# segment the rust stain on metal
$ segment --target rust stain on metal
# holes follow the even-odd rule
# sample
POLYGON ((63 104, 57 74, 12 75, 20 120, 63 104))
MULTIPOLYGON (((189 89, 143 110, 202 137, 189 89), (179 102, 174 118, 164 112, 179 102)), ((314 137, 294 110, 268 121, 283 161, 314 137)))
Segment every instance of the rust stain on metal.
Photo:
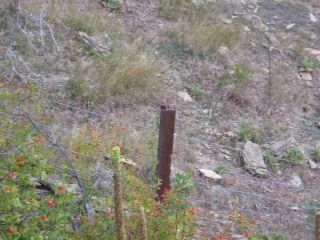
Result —
POLYGON ((316 217, 316 225, 315 234, 315 238, 316 240, 320 240, 320 212, 317 212, 316 217))
POLYGON ((158 153, 157 157, 158 161, 156 172, 161 181, 160 188, 157 192, 159 200, 161 200, 164 192, 170 189, 170 185, 171 163, 171 157, 173 150, 174 136, 175 122, 176 110, 171 109, 167 106, 161 106, 160 121, 159 137, 158 144, 158 153))

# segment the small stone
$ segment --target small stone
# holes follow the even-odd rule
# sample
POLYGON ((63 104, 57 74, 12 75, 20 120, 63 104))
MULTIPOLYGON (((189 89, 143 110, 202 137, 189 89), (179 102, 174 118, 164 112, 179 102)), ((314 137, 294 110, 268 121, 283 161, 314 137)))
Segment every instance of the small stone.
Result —
POLYGON ((250 32, 250 28, 248 26, 244 26, 243 30, 244 28, 244 31, 249 32, 250 32))
POLYGON ((303 184, 301 179, 299 175, 297 173, 293 173, 293 175, 289 183, 291 186, 296 187, 298 188, 302 186, 302 184, 303 184))
POLYGON ((311 22, 315 23, 319 20, 311 13, 309 13, 310 19, 311 22))
POLYGON ((305 83, 307 87, 311 88, 315 87, 314 86, 311 81, 306 81, 305 83))
POLYGON ((301 73, 300 71, 300 75, 302 79, 308 81, 312 81, 312 77, 311 73, 306 71, 302 71, 301 73))
POLYGON ((180 91, 178 93, 177 91, 177 95, 184 101, 187 102, 191 102, 193 101, 192 97, 186 92, 180 91))
POLYGON ((287 31, 288 30, 292 29, 295 25, 295 23, 293 23, 286 26, 287 31))
POLYGON ((239 137, 238 136, 235 132, 231 131, 228 131, 224 133, 224 137, 225 136, 231 139, 235 139, 239 137))
POLYGON ((228 47, 224 46, 220 46, 218 50, 218 52, 222 55, 227 55, 227 54, 229 51, 228 47))
POLYGON ((220 21, 226 24, 231 24, 232 22, 232 20, 230 19, 228 19, 224 17, 220 17, 220 21))
POLYGON ((320 55, 320 50, 315 49, 311 48, 304 48, 304 51, 310 54, 315 55, 320 55))
POLYGON ((205 177, 209 179, 214 181, 215 182, 221 181, 223 178, 223 177, 211 170, 205 169, 199 169, 200 174, 205 177))
POLYGON ((310 167, 312 168, 310 169, 317 169, 318 167, 318 166, 313 160, 309 159, 308 159, 310 167))
POLYGON ((290 209, 296 211, 300 210, 300 208, 296 206, 292 207, 290 207, 290 209))

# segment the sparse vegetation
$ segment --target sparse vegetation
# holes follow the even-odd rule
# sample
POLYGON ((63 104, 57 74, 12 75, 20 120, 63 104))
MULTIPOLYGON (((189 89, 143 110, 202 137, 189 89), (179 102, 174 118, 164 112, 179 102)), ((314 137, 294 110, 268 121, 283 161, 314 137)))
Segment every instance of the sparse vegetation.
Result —
POLYGON ((306 70, 311 70, 311 71, 319 64, 318 60, 312 57, 306 56, 305 56, 301 62, 301 67, 305 69, 306 70))
POLYGON ((279 162, 277 158, 273 152, 271 151, 267 151, 264 156, 264 158, 268 165, 272 166, 276 166, 280 163, 279 162))
POLYGON ((121 6, 119 0, 103 0, 107 5, 109 7, 113 10, 117 10, 120 9, 121 6))
POLYGON ((100 11, 94 9, 88 10, 82 10, 77 6, 73 3, 68 3, 67 7, 68 9, 67 13, 63 20, 64 24, 70 28, 71 30, 76 32, 80 31, 85 32, 89 34, 93 33, 97 31, 101 31, 106 27, 106 23, 104 20, 103 13, 100 11))
MULTIPOLYGON (((249 1, 171 0, 150 1, 136 0, 63 1, 7 0, 0 3, 0 145, 0 239, 102 239, 221 240, 235 237, 262 240, 285 240, 287 234, 300 239, 311 239, 305 225, 312 225, 320 204, 314 202, 319 175, 311 171, 315 163, 303 164, 305 145, 319 140, 319 102, 318 77, 320 52, 315 24, 301 13, 317 12, 320 6, 317 0, 305 1, 306 9, 295 9, 296 1, 278 1, 276 11, 277 21, 273 21, 270 36, 267 32, 267 3, 263 0, 253 4, 249 1), (159 110, 164 104, 177 109, 171 188, 163 190, 162 201, 157 201, 159 184, 156 172, 159 126, 159 110), (261 145, 261 150, 270 149, 264 155, 271 178, 257 178, 252 170, 243 174, 240 156, 244 143, 249 140, 261 145), (212 163, 216 172, 225 176, 219 184, 212 184, 210 179, 197 174, 196 168, 212 169, 212 163), (281 195, 281 203, 286 199, 300 208, 299 212, 284 204, 274 204, 281 195), (293 191, 299 176, 308 186, 293 191), (268 39, 276 49, 270 50, 271 72, 268 67, 268 39), (293 29, 284 31, 284 23, 297 22, 293 29), (180 91, 189 93, 194 101, 178 96, 180 91), (276 231, 284 234, 263 234, 260 230, 276 231), (267 219, 271 221, 258 223, 253 219, 247 218, 246 213, 260 221, 267 219), (281 160, 300 165, 292 166, 280 164, 281 160), (290 147, 298 140, 302 147, 290 147), (281 217, 281 226, 276 225, 281 217), (260 211, 253 211, 257 205, 260 211)), ((313 149, 312 156, 313 161, 320 162, 320 149, 313 149)))
POLYGON ((296 147, 291 147, 287 149, 286 153, 283 158, 287 161, 296 164, 303 164, 304 160, 304 156, 302 152, 296 147))
POLYGON ((107 99, 112 99, 118 105, 130 105, 136 103, 142 103, 154 96, 155 91, 159 93, 161 91, 162 81, 161 77, 159 77, 160 71, 158 67, 157 60, 153 55, 151 51, 144 49, 140 43, 136 42, 127 47, 121 46, 117 47, 114 51, 97 59, 94 63, 99 67, 96 69, 90 69, 87 67, 75 68, 73 74, 74 77, 69 82, 66 87, 72 98, 79 98, 85 101, 96 103, 104 102, 107 99))
POLYGON ((314 157, 316 161, 320 162, 320 149, 319 148, 315 148, 314 153, 314 157))
POLYGON ((222 174, 230 172, 230 167, 228 165, 224 164, 220 164, 216 166, 214 170, 219 174, 222 174))
POLYGON ((264 133, 262 130, 255 127, 250 123, 243 123, 234 131, 238 134, 240 142, 245 142, 249 140, 253 142, 258 144, 262 144, 264 141, 264 133))
POLYGON ((204 90, 198 87, 192 87, 191 92, 192 95, 196 97, 201 97, 203 95, 204 91, 204 90))
POLYGON ((163 17, 169 20, 177 20, 182 15, 188 15, 192 10, 196 8, 195 4, 190 0, 160 0, 160 5, 158 9, 159 16, 163 17))
POLYGON ((179 44, 192 51, 196 55, 203 57, 212 56, 216 52, 219 47, 223 45, 232 48, 235 46, 238 40, 239 34, 238 30, 222 25, 208 25, 204 23, 194 22, 188 22, 186 23, 180 23, 178 27, 171 30, 170 33, 171 38, 179 44))

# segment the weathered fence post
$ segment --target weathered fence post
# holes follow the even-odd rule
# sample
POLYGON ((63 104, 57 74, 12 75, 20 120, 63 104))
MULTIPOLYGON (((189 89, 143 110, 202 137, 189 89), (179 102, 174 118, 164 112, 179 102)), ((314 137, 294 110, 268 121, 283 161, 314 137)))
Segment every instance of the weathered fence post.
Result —
POLYGON ((159 200, 162 200, 162 196, 165 191, 170 189, 170 184, 171 162, 171 157, 173 149, 175 122, 176 111, 165 106, 161 106, 160 121, 159 137, 158 144, 158 153, 157 157, 158 161, 156 172, 161 181, 160 188, 157 192, 159 200))
POLYGON ((315 233, 315 240, 320 240, 320 212, 317 212, 316 215, 315 226, 316 224, 315 233))

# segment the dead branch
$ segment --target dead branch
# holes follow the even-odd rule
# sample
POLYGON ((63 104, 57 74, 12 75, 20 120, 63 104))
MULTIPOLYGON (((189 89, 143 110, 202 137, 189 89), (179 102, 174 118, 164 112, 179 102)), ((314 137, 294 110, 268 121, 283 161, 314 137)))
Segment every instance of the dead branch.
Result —
POLYGON ((27 118, 36 131, 38 131, 50 144, 58 149, 62 155, 66 160, 69 167, 70 168, 73 175, 76 179, 78 185, 83 196, 84 206, 83 206, 86 213, 87 214, 91 213, 90 212, 87 202, 87 199, 85 187, 77 170, 74 166, 72 158, 69 155, 65 150, 64 148, 60 146, 56 139, 54 139, 47 134, 44 133, 37 125, 33 120, 28 113, 24 113, 23 115, 27 118))

